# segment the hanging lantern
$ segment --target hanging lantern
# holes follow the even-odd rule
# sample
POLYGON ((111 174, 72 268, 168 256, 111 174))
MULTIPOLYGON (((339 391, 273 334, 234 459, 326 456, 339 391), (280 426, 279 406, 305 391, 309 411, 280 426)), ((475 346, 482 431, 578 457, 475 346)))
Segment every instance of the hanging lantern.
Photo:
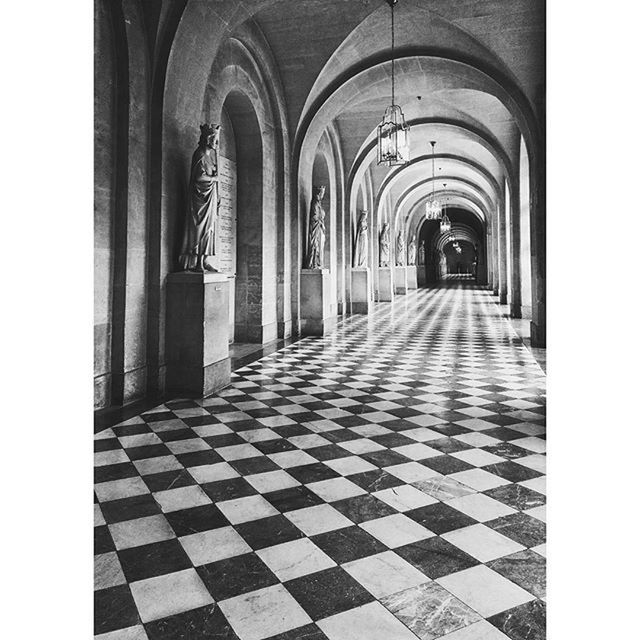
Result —
MULTIPOLYGON (((425 211, 427 220, 437 220, 441 219, 442 213, 442 203, 436 198, 435 191, 435 141, 431 141, 432 169, 432 192, 426 203, 426 209, 425 211)), ((446 188, 446 183, 444 183, 444 187, 446 188)))
POLYGON ((385 110, 385 112, 383 120, 378 127, 377 137, 378 143, 378 164, 385 164, 388 166, 393 166, 405 164, 409 159, 409 147, 408 138, 409 126, 405 124, 405 119, 401 109, 398 105, 392 105, 385 110))
POLYGON ((401 107, 395 104, 395 36, 394 7, 398 0, 387 0, 391 8, 391 33, 392 45, 391 72, 392 79, 391 104, 385 111, 383 119, 377 129, 377 163, 389 166, 395 166, 404 164, 410 160, 409 138, 408 136, 410 127, 406 123, 401 107))
POLYGON ((446 213, 447 212, 444 212, 440 223, 440 229, 441 233, 445 233, 451 230, 451 223, 449 218, 446 213))

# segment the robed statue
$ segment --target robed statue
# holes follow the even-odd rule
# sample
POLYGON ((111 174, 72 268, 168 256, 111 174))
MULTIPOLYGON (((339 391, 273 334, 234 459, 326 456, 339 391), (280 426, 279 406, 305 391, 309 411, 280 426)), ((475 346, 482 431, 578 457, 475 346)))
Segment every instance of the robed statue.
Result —
POLYGON ((216 225, 219 205, 218 168, 218 154, 220 125, 204 124, 200 126, 201 133, 199 143, 192 157, 188 193, 188 201, 184 239, 179 261, 181 269, 200 272, 215 272, 216 270, 207 262, 207 258, 215 255, 215 243, 216 225))
POLYGON ((418 264, 423 265, 425 264, 425 241, 421 242, 421 243, 419 247, 418 258, 418 264))
POLYGON ((389 225, 386 221, 382 228, 379 239, 379 267, 390 267, 390 242, 391 244, 389 225))
POLYGON ((322 206, 322 202, 325 192, 325 185, 314 188, 312 201, 309 218, 309 226, 306 258, 305 263, 305 268, 312 269, 320 269, 323 267, 325 236, 325 213, 322 206))
POLYGON ((367 267, 368 263, 368 234, 367 211, 363 210, 360 214, 356 233, 353 266, 356 267, 367 267))
POLYGON ((416 259, 416 239, 414 234, 411 238, 408 248, 408 257, 407 264, 414 267, 416 259))
POLYGON ((396 266, 405 266, 405 239, 401 230, 398 234, 396 244, 396 266))

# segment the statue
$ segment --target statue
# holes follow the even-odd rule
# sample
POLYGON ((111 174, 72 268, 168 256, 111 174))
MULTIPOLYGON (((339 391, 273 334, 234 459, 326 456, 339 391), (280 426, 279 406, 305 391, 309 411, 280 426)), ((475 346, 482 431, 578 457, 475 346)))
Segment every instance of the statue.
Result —
POLYGON ((390 234, 389 225, 386 221, 383 225, 380 235, 379 242, 379 267, 389 267, 390 263, 390 234))
POLYGON ((367 212, 368 211, 364 210, 360 213, 356 234, 353 264, 354 267, 367 267, 368 263, 368 235, 367 212))
POLYGON ((408 265, 413 266, 415 265, 416 257, 416 244, 415 233, 411 238, 408 249, 408 259, 407 261, 408 265))
POLYGON ((425 264, 425 258, 426 260, 425 251, 425 242, 423 241, 420 245, 418 255, 418 264, 423 265, 425 264))
POLYGON ((207 263, 207 257, 215 255, 215 241, 216 223, 220 201, 218 185, 218 152, 220 125, 204 124, 200 126, 201 134, 198 146, 192 156, 188 198, 188 207, 183 244, 179 261, 181 269, 200 272, 216 272, 213 267, 207 263))
POLYGON ((402 231, 398 233, 396 244, 396 266, 405 266, 405 240, 402 231))
POLYGON ((309 219, 309 226, 307 252, 305 264, 307 269, 320 269, 323 267, 325 236, 325 225, 324 223, 325 213, 322 207, 322 202, 325 192, 325 186, 323 185, 318 187, 314 187, 314 192, 309 219))

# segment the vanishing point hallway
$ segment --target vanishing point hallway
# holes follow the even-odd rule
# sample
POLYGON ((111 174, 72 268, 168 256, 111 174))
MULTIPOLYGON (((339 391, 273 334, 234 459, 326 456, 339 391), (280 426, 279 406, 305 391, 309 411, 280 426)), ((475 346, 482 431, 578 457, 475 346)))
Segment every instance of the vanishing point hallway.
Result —
POLYGON ((95 634, 103 640, 167 640, 171 638, 354 640, 495 640, 544 638, 545 486, 545 375, 486 290, 463 281, 451 281, 438 288, 417 290, 390 303, 377 303, 369 316, 349 316, 326 338, 304 338, 235 372, 230 386, 207 400, 175 400, 95 435, 95 634))

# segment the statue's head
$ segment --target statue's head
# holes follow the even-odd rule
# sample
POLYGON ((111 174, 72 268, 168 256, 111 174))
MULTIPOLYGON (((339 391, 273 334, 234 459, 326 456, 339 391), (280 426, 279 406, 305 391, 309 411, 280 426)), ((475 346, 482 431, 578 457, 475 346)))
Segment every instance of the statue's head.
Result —
POLYGON ((200 125, 200 132, 201 132, 199 144, 211 149, 218 148, 219 139, 220 125, 209 124, 205 123, 205 124, 200 125))
POLYGON ((314 186, 313 189, 314 199, 320 200, 320 202, 323 198, 325 194, 325 189, 326 189, 325 185, 320 185, 318 186, 314 186))
POLYGON ((367 210, 361 210, 360 215, 360 221, 362 222, 366 222, 368 214, 367 210))
POLYGON ((389 227, 389 223, 384 221, 382 229, 383 232, 387 231, 389 227))

